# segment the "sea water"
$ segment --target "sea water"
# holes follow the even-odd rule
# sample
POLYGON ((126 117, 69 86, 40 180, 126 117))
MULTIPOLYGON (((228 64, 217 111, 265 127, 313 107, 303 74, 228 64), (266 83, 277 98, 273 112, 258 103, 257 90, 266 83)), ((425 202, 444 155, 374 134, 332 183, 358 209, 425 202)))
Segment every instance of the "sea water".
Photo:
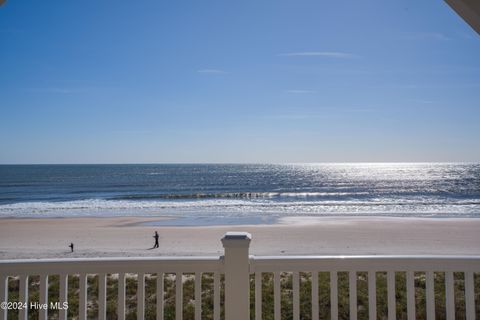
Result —
POLYGON ((350 163, 346 164, 155 164, 123 165, 0 165, 0 217, 55 217, 90 216, 172 216, 193 221, 199 217, 222 218, 228 221, 255 219, 262 221, 291 216, 387 216, 410 217, 480 217, 480 163, 350 163))

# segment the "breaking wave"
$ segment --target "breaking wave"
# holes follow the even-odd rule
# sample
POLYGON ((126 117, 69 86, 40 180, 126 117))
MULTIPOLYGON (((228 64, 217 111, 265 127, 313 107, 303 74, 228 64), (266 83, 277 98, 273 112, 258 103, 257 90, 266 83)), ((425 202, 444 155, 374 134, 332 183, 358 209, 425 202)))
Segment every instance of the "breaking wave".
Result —
POLYGON ((54 217, 87 216, 166 215, 181 216, 186 214, 191 215, 251 216, 266 215, 282 216, 301 215, 311 215, 315 216, 330 215, 365 215, 410 216, 467 217, 480 217, 480 201, 459 200, 455 202, 439 200, 435 201, 404 199, 375 199, 367 201, 354 200, 350 201, 341 200, 317 201, 280 201, 263 198, 259 199, 230 199, 218 198, 214 199, 182 200, 115 200, 93 199, 57 202, 28 202, 0 205, 0 217, 54 217))
POLYGON ((179 199, 177 200, 186 199, 242 199, 271 198, 316 198, 342 196, 354 196, 367 195, 367 192, 229 192, 225 193, 203 193, 181 194, 133 194, 110 197, 108 200, 141 200, 164 199, 179 199))

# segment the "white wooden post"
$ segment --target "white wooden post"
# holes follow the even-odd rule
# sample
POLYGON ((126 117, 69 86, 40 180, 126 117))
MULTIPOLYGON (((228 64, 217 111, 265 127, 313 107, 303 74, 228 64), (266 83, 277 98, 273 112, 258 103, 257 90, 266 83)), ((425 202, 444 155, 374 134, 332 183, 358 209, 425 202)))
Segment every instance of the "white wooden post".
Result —
POLYGON ((63 308, 63 303, 67 302, 68 304, 68 275, 66 274, 61 274, 59 275, 60 281, 60 297, 59 302, 62 307, 59 312, 59 319, 63 320, 67 320, 68 310, 63 308))
POLYGON ((82 272, 79 276, 79 320, 87 320, 87 305, 88 299, 87 295, 88 291, 88 278, 87 274, 83 273, 82 272))
MULTIPOLYGON (((40 275, 40 292, 39 303, 43 305, 48 304, 48 275, 43 274, 45 275, 40 275)), ((41 308, 39 311, 39 320, 48 320, 48 308, 41 308)))
MULTIPOLYGON (((3 303, 8 302, 8 276, 4 275, 0 275, 0 303, 3 303)), ((4 308, 0 307, 0 320, 7 320, 7 315, 8 311, 7 308, 4 308)))
MULTIPOLYGON (((29 301, 28 300, 28 288, 29 276, 27 275, 21 275, 20 278, 20 284, 19 301, 28 305, 29 301)), ((28 320, 28 308, 21 308, 19 311, 19 319, 22 320, 28 320)))
POLYGON ((251 234, 244 232, 227 232, 222 239, 223 246, 225 250, 224 258, 225 282, 225 320, 241 320, 250 319, 250 297, 249 293, 250 289, 249 276, 249 246, 251 239, 251 234))
POLYGON ((126 274, 121 272, 118 276, 118 287, 117 302, 118 300, 117 307, 117 314, 118 320, 125 320, 125 312, 126 308, 125 301, 126 281, 126 274))

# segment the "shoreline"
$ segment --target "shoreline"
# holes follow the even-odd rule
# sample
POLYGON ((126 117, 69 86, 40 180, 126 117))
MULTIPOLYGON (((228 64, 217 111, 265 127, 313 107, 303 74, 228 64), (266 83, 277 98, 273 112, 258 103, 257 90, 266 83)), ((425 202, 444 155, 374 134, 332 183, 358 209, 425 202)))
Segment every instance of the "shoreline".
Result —
POLYGON ((226 231, 246 231, 252 233, 251 254, 258 255, 425 255, 480 255, 480 218, 418 218, 378 217, 286 217, 274 224, 189 226, 152 226, 147 224, 156 221, 165 221, 171 217, 136 217, 83 217, 61 218, 0 218, 0 260, 14 259, 67 258, 111 257, 180 256, 217 255, 224 254, 220 240, 226 231), (160 248, 152 250, 154 230, 160 233, 160 248), (70 254, 68 246, 72 241, 75 245, 75 252, 70 254))
MULTIPOLYGON (((280 224, 286 222, 291 222, 305 220, 311 221, 338 220, 392 220, 411 220, 415 221, 419 220, 432 221, 473 221, 477 220, 480 221, 480 215, 476 216, 468 217, 442 216, 423 216, 419 217, 411 216, 401 216, 369 215, 321 215, 273 216, 278 223, 258 223, 236 224, 237 226, 264 225, 280 224)), ((167 214, 159 215, 145 214, 147 215, 125 215, 109 215, 105 216, 99 215, 92 215, 56 216, 0 216, 0 221, 13 220, 46 220, 69 219, 140 219, 149 219, 147 220, 156 219, 160 221, 180 219, 183 218, 206 218, 210 219, 214 218, 221 220, 226 217, 212 217, 204 215, 200 216, 174 215, 167 214)), ((230 224, 215 224, 219 226, 227 226, 230 224)), ((244 217, 248 219, 252 217, 244 217)))

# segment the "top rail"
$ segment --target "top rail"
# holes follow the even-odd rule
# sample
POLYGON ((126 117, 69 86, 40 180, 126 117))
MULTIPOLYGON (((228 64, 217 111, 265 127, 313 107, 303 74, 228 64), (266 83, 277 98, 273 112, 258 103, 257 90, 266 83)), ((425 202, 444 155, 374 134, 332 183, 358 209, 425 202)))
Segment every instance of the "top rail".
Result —
POLYGON ((116 258, 74 259, 49 259, 27 260, 6 260, 0 261, 0 274, 9 275, 33 275, 63 274, 92 273, 90 274, 103 273, 109 274, 116 273, 155 273, 159 272, 168 273, 175 273, 180 272, 184 273, 205 272, 223 272, 223 257, 215 256, 213 257, 166 257, 144 258, 116 258))
POLYGON ((476 272, 480 271, 480 256, 425 256, 420 256, 277 256, 263 257, 251 256, 250 261, 250 272, 320 271, 435 271, 439 272, 452 271, 469 271, 476 272))
MULTIPOLYGON (((249 269, 251 273, 257 272, 294 271, 424 271, 435 271, 439 272, 452 271, 463 271, 480 272, 480 256, 413 256, 363 255, 361 256, 250 256, 249 269)), ((65 259, 7 260, 0 261, 0 274, 17 275, 28 275, 92 273, 154 273, 158 272, 169 273, 219 272, 224 274, 224 261, 223 256, 204 256, 200 257, 166 257, 144 258, 99 258, 65 259)))

